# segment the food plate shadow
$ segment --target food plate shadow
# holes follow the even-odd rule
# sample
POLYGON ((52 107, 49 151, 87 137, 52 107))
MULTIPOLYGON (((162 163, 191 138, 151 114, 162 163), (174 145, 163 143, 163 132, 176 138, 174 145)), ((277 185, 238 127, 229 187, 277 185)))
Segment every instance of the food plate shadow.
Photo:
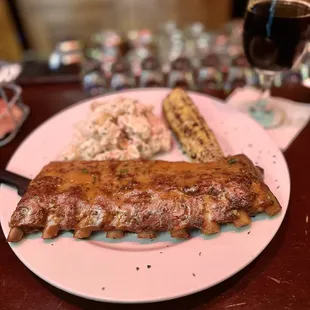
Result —
POLYGON ((264 221, 269 220, 273 221, 277 219, 277 218, 281 216, 281 212, 273 216, 272 217, 265 213, 262 213, 256 216, 251 218, 252 220, 252 222, 264 221))
POLYGON ((169 233, 158 233, 156 239, 139 239, 136 234, 127 233, 123 238, 117 239, 112 239, 106 238, 104 233, 100 232, 94 232, 91 236, 87 241, 89 243, 96 246, 114 250, 123 251, 149 251, 167 248, 172 247, 179 244, 190 241, 193 238, 185 239, 180 239, 172 238, 169 233))

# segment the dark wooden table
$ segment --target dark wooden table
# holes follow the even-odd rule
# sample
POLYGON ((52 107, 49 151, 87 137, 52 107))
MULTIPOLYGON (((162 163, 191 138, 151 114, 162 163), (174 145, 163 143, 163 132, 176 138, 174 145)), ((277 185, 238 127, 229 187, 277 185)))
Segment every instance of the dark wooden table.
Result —
MULTIPOLYGON (((230 310, 241 309, 261 310, 276 309, 310 309, 310 222, 307 218, 310 213, 310 184, 308 177, 310 170, 310 123, 285 153, 291 176, 292 188, 289 209, 281 228, 271 243, 255 261, 236 275, 222 283, 210 289, 194 295, 179 299, 162 303, 142 305, 126 305, 108 304, 91 301, 68 294, 53 287, 37 277, 20 262, 6 242, 3 234, 0 229, 0 310, 23 309, 29 310, 34 309, 164 309, 226 309, 230 310)), ((23 95, 24 101, 31 109, 31 113, 18 136, 8 145, 0 149, 0 168, 4 168, 15 150, 30 132, 52 115, 85 97, 77 84, 68 83, 48 85, 25 85, 23 95)), ((276 89, 273 94, 306 102, 310 102, 310 91, 300 87, 276 89)), ((218 92, 211 93, 223 98, 225 94, 218 92)), ((6 207, 1 203, 0 208, 6 207)))

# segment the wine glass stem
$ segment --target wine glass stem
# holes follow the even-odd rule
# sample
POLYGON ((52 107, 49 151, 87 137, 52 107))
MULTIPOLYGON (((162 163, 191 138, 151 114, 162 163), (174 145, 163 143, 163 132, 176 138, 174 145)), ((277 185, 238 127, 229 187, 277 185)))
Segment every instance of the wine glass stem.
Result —
POLYGON ((275 73, 266 73, 258 72, 259 76, 259 79, 262 91, 261 95, 255 107, 255 109, 259 112, 266 112, 268 111, 267 107, 270 97, 270 91, 271 87, 273 84, 275 75, 273 74, 275 73))

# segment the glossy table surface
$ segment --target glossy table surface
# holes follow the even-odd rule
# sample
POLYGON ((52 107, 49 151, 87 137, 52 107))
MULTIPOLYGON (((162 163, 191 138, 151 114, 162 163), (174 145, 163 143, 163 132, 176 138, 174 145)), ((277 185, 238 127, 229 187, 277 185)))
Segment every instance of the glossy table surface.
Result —
MULTIPOLYGON (((133 305, 127 305, 107 304, 83 299, 58 290, 37 277, 20 262, 6 242, 3 233, 0 229, 0 310, 5 309, 110 309, 206 309, 249 309, 253 310, 284 309, 310 309, 310 222, 308 218, 310 214, 310 182, 308 177, 310 173, 310 122, 284 154, 289 166, 292 185, 290 204, 286 217, 279 231, 271 243, 255 261, 236 275, 222 283, 212 288, 194 295, 175 300, 155 304, 133 305)), ((67 83, 59 84, 26 85, 23 88, 23 100, 31 109, 30 115, 17 136, 11 143, 0 149, 0 168, 5 168, 13 153, 30 132, 52 115, 76 102, 85 98, 79 83, 67 83)), ((304 102, 310 102, 310 90, 296 86, 273 90, 275 95, 293 99, 304 102)), ((223 99, 225 96, 222 92, 210 91, 211 94, 223 99)), ((1 204, 1 208, 6 207, 1 204)))

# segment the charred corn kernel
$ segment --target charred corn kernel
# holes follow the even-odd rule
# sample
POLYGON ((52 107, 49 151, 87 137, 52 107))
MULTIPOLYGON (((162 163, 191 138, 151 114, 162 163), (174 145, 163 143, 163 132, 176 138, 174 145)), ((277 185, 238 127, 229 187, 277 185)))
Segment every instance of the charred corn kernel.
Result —
POLYGON ((170 127, 176 136, 183 149, 190 158, 195 162, 208 162, 215 161, 225 156, 224 155, 214 134, 207 124, 190 98, 184 90, 178 88, 173 90, 164 100, 163 104, 163 108, 166 119, 170 127))

